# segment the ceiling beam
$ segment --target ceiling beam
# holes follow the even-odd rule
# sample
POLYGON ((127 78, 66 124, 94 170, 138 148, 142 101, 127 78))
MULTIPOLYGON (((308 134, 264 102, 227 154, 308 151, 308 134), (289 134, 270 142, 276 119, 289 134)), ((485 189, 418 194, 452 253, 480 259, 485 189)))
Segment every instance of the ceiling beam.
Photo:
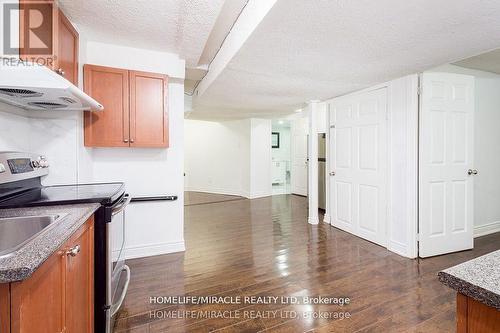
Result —
POLYGON ((278 0, 249 0, 238 19, 235 23, 232 29, 227 36, 219 51, 209 66, 208 74, 202 80, 195 91, 194 95, 196 103, 196 97, 201 96, 216 79, 244 44, 277 1, 278 0))

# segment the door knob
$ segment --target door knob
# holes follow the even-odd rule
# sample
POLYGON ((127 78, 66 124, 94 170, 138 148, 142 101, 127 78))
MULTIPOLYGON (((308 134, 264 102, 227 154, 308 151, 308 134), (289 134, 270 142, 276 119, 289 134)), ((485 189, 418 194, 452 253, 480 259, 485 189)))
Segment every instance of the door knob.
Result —
POLYGON ((474 169, 469 169, 467 173, 469 174, 467 175, 476 175, 478 174, 478 170, 474 169))
POLYGON ((337 174, 333 171, 329 173, 330 176, 334 176, 337 174))

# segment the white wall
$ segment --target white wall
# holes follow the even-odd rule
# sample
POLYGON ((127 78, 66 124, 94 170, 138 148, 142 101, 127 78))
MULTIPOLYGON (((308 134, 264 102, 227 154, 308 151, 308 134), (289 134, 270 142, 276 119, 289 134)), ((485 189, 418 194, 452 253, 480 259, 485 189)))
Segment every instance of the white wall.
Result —
POLYGON ((329 127, 327 115, 328 105, 324 102, 320 102, 322 103, 318 103, 316 116, 317 118, 317 133, 326 133, 329 127))
POLYGON ((131 47, 88 41, 86 45, 85 55, 85 59, 81 59, 81 63, 86 63, 105 66, 151 72, 167 74, 172 78, 184 78, 185 73, 185 69, 183 65, 185 61, 180 59, 177 55, 169 53, 135 48, 131 47))
POLYGON ((416 238, 418 219, 418 204, 417 200, 418 170, 418 97, 417 93, 418 85, 418 75, 411 75, 391 81, 387 84, 388 90, 389 125, 389 191, 388 224, 387 228, 388 234, 387 248, 392 251, 404 256, 412 258, 417 257, 417 242, 416 238))
POLYGON ((80 55, 80 65, 87 63, 137 70, 164 73, 171 77, 169 84, 169 119, 170 147, 166 149, 102 148, 84 148, 83 143, 83 114, 79 112, 60 113, 56 112, 18 112, 14 114, 1 112, 8 106, 0 106, 0 150, 14 150, 29 151, 45 154, 51 163, 50 175, 43 180, 44 185, 95 182, 124 181, 128 192, 133 196, 172 194, 180 196, 176 202, 132 203, 127 211, 126 258, 160 254, 184 250, 183 225, 183 190, 184 138, 183 134, 184 102, 183 80, 185 63, 175 55, 165 53, 86 41, 85 36, 81 36, 80 55))
POLYGON ((271 121, 266 119, 248 119, 217 122, 185 119, 185 133, 186 137, 185 154, 186 190, 236 195, 253 198, 271 195, 271 145, 270 141, 271 129, 271 121))
POLYGON ((450 65, 446 65, 429 70, 433 72, 447 72, 474 76, 475 82, 474 140, 474 168, 480 172, 474 178, 474 216, 475 236, 478 236, 500 231, 500 173, 500 131, 497 127, 500 123, 500 75, 488 72, 476 70, 450 65))
POLYGON ((78 163, 79 159, 78 152, 78 133, 76 129, 79 123, 79 114, 75 113, 58 114, 53 112, 28 112, 24 111, 4 112, 12 108, 4 104, 0 104, 0 151, 10 150, 30 152, 44 154, 51 164, 51 173, 43 179, 43 184, 48 185, 74 183, 78 182, 78 163))
POLYGON ((196 191, 234 195, 250 197, 249 179, 250 119, 218 122, 185 119, 184 123, 185 135, 185 190, 190 191, 196 191))

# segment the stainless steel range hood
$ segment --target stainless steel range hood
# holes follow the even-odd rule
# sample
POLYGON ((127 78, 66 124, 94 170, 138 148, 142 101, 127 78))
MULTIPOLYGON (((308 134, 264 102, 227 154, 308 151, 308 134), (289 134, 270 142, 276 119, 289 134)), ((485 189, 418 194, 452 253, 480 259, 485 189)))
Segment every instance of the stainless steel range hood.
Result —
POLYGON ((42 65, 21 61, 17 59, 0 58, 0 101, 27 110, 46 110, 69 111, 103 111, 103 106, 67 80, 46 67, 42 65))

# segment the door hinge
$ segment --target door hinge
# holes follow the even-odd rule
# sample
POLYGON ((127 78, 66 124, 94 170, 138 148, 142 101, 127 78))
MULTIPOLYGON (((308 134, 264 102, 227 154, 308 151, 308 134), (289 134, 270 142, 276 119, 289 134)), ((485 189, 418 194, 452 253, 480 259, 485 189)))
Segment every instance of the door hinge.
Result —
POLYGON ((420 241, 420 234, 418 233, 417 232, 416 237, 417 242, 420 241))
POLYGON ((422 89, 420 85, 418 85, 417 88, 417 95, 420 96, 422 92, 422 89))
POLYGON ((334 129, 335 127, 335 125, 329 125, 331 126, 329 127, 334 129))

